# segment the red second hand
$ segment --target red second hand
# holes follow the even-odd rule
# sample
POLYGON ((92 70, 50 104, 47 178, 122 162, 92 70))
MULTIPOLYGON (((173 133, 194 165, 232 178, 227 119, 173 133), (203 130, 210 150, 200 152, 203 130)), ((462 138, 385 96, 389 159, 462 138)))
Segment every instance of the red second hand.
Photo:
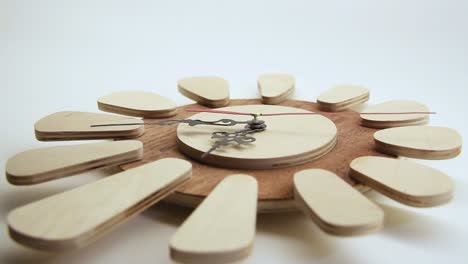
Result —
POLYGON ((296 112, 274 113, 257 113, 259 114, 251 113, 239 112, 222 110, 204 109, 196 109, 190 108, 192 109, 185 109, 185 111, 190 112, 198 112, 215 113, 235 115, 239 115, 260 116, 273 116, 296 115, 317 115, 326 114, 349 115, 363 114, 368 115, 381 115, 402 114, 436 114, 436 112, 363 112, 365 113, 351 112, 342 113, 332 112, 321 113, 313 112, 296 112))

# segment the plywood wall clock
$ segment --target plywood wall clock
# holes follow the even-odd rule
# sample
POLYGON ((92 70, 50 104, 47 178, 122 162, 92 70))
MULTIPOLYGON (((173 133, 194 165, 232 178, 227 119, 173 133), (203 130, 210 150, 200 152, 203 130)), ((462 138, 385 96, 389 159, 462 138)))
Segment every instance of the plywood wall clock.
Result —
POLYGON ((18 243, 41 250, 65 250, 80 247, 88 244, 162 199, 172 203, 196 208, 168 243, 171 257, 176 261, 201 263, 234 261, 247 256, 252 249, 257 212, 277 212, 300 209, 325 232, 341 236, 365 234, 382 228, 384 212, 362 193, 372 189, 408 206, 429 207, 444 204, 451 199, 453 186, 450 178, 441 171, 401 158, 446 159, 455 157, 461 152, 462 138, 451 128, 426 126, 431 113, 429 108, 419 102, 400 100, 375 104, 359 113, 349 108, 369 100, 369 89, 357 86, 337 86, 321 94, 315 102, 288 99, 295 87, 294 78, 287 74, 264 74, 259 77, 258 84, 261 99, 230 99, 228 81, 216 76, 183 78, 178 83, 179 91, 197 103, 178 107, 171 100, 150 92, 140 91, 126 91, 102 96, 98 101, 99 109, 113 114, 70 111, 55 113, 40 119, 35 125, 36 138, 41 141, 107 139, 111 141, 35 149, 18 154, 7 161, 6 176, 10 184, 21 185, 37 184, 104 166, 119 165, 123 171, 107 178, 11 210, 7 219, 10 236, 18 243))

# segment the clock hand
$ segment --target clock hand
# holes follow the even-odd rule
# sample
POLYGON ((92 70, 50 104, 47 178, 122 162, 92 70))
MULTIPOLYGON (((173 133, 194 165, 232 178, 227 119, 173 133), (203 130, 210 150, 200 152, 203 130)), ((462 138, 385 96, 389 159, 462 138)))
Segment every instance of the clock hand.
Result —
POLYGON ((190 126, 203 125, 226 126, 232 126, 240 124, 248 124, 252 121, 238 121, 230 119, 222 119, 214 121, 207 121, 196 119, 182 119, 180 120, 167 120, 151 122, 144 122, 124 123, 102 124, 91 125, 91 127, 99 127, 116 126, 139 125, 172 125, 176 124, 185 123, 190 126))
POLYGON ((266 125, 264 121, 257 119, 256 115, 252 120, 244 121, 238 121, 230 119, 222 119, 214 121, 205 121, 197 119, 165 120, 161 121, 149 122, 129 123, 109 124, 103 124, 91 125, 91 127, 117 126, 134 125, 169 125, 185 123, 190 126, 203 125, 228 126, 232 126, 240 124, 245 124, 245 128, 241 130, 233 132, 212 132, 212 138, 218 138, 221 140, 217 140, 209 150, 202 155, 202 159, 215 150, 223 146, 230 144, 231 142, 235 142, 239 144, 245 144, 250 143, 257 140, 253 137, 247 135, 254 133, 260 132, 266 130, 266 125))
POLYGON ((171 125, 184 123, 190 126, 203 125, 228 126, 232 126, 240 124, 245 124, 244 129, 233 132, 212 132, 212 138, 218 139, 208 151, 201 156, 202 159, 212 152, 221 147, 228 145, 233 142, 240 144, 248 144, 257 140, 249 134, 257 133, 265 130, 267 126, 263 120, 257 120, 258 114, 252 114, 242 113, 240 114, 253 116, 253 119, 245 121, 240 121, 229 119, 221 119, 214 121, 207 121, 196 119, 165 120, 162 121, 148 122, 120 123, 106 124, 99 124, 91 125, 91 127, 123 126, 132 125, 171 125))
POLYGON ((250 134, 261 132, 265 130, 266 126, 263 121, 257 119, 256 124, 245 125, 247 126, 244 129, 232 132, 213 132, 211 138, 215 138, 220 139, 213 143, 212 147, 201 156, 201 159, 205 158, 209 154, 219 148, 223 146, 229 145, 230 143, 234 142, 240 145, 254 142, 257 140, 250 134))

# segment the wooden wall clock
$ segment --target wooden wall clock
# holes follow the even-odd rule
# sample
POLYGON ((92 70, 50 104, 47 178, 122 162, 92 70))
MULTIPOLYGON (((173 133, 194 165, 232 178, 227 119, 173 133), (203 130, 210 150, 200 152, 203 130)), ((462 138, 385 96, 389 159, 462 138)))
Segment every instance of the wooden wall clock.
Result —
POLYGON ((36 249, 58 251, 85 246, 160 200, 196 208, 168 243, 171 257, 176 261, 192 263, 229 262, 244 258, 252 250, 257 212, 278 212, 300 209, 326 233, 342 236, 360 235, 382 229, 384 212, 363 194, 370 188, 408 206, 429 207, 444 204, 451 199, 453 186, 449 177, 440 171, 402 158, 433 159, 455 158, 461 152, 462 138, 451 128, 426 126, 432 112, 423 104, 412 101, 390 101, 370 106, 361 112, 352 110, 369 99, 369 89, 346 85, 334 87, 320 95, 315 102, 288 99, 294 91, 294 78, 287 74, 263 74, 258 78, 259 99, 230 99, 228 81, 216 76, 182 78, 178 83, 180 93, 194 100, 197 104, 178 106, 170 100, 150 92, 138 91, 118 92, 98 98, 98 109, 112 114, 67 111, 52 114, 41 119, 35 125, 36 138, 42 141, 107 139, 112 141, 35 149, 17 154, 6 163, 6 177, 11 184, 20 185, 36 184, 104 166, 120 165, 122 172, 83 186, 16 208, 10 212, 7 219, 10 236, 19 243, 36 249))

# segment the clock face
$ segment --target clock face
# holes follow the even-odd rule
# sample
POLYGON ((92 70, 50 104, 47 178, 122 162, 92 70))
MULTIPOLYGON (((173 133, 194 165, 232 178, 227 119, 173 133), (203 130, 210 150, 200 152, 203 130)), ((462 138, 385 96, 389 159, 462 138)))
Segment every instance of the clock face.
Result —
MULTIPOLYGON (((294 100, 287 100, 277 105, 262 105, 262 101, 258 99, 231 99, 229 107, 216 109, 230 110, 249 113, 253 110, 261 110, 256 112, 268 113, 291 112, 315 112, 321 115, 259 117, 260 120, 264 120, 267 126, 265 131, 253 134, 257 141, 244 145, 233 145, 224 146, 201 159, 201 155, 212 146, 215 140, 211 138, 212 132, 223 131, 230 131, 242 129, 243 125, 232 127, 197 126, 191 127, 187 125, 171 126, 158 126, 146 125, 144 134, 137 139, 144 144, 142 160, 122 165, 121 169, 128 170, 161 159, 170 157, 190 161, 192 165, 192 179, 181 186, 171 195, 165 198, 166 201, 189 207, 196 207, 227 176, 235 174, 247 174, 255 177, 258 183, 258 210, 262 212, 276 212, 296 210, 294 199, 293 177, 297 172, 308 169, 319 168, 331 171, 355 188, 361 191, 365 191, 369 189, 354 180, 349 176, 349 165, 353 159, 363 156, 377 156, 394 158, 395 156, 378 152, 373 146, 373 134, 378 130, 360 125, 360 118, 358 114, 349 110, 345 111, 338 115, 322 111, 316 103, 294 100), (319 136, 316 127, 308 127, 308 133, 302 134, 303 127, 310 123, 323 124, 321 131, 331 139, 332 143, 326 144, 326 140, 322 141, 325 146, 321 149, 316 145, 317 156, 308 156, 305 161, 297 165, 261 169, 257 159, 251 159, 249 164, 244 157, 251 155, 258 144, 262 144, 262 133, 270 133, 274 140, 265 140, 265 148, 272 148, 281 143, 283 148, 277 150, 286 152, 288 148, 299 149, 305 140, 298 144, 285 144, 284 140, 300 141, 293 136, 301 134, 303 139, 318 140, 319 136), (239 164, 245 163, 258 167, 246 169, 233 166, 229 162, 215 163, 219 160, 223 161, 224 156, 235 151, 240 154, 239 159, 230 159, 239 164), (191 133, 184 144, 180 139, 180 131, 183 127, 196 132, 199 128, 201 133, 191 133), (190 152, 193 147, 185 149, 183 144, 195 146, 195 142, 201 146, 196 152, 190 152), (292 129, 291 124, 300 124, 298 128, 292 129), (279 131, 288 131, 287 135, 279 131), (322 128, 327 126, 328 130, 322 128)), ((209 113, 200 113, 194 114, 185 110, 194 108, 203 109, 199 104, 180 106, 177 115, 167 119, 188 119, 217 120, 221 118, 240 120, 252 119, 250 116, 224 115, 209 113)), ((148 122, 160 121, 152 119, 144 119, 148 122)), ((288 156, 280 156, 284 161, 288 156)), ((271 151, 266 151, 264 155, 268 155, 271 151)))
MULTIPOLYGON (((259 116, 260 120, 264 121, 267 126, 266 130, 249 135, 257 140, 247 144, 238 144, 234 142, 216 149, 208 155, 203 156, 204 153, 211 149, 217 138, 211 139, 212 134, 219 131, 230 133, 243 129, 246 125, 242 124, 230 127, 202 126, 191 126, 187 124, 180 124, 177 129, 177 143, 180 150, 188 156, 203 163, 222 167, 240 169, 271 169, 292 166, 305 163, 318 158, 326 154, 336 145, 337 128, 331 120, 321 115, 289 115, 287 116, 259 116)), ((292 107, 268 105, 243 105, 222 108, 218 110, 223 110, 250 113, 298 113, 311 112, 306 110, 292 107)), ((226 114, 200 113, 190 117, 191 119, 210 120, 217 120, 226 118, 226 114)), ((229 116, 235 121, 246 121, 251 120, 252 116, 229 116)))

